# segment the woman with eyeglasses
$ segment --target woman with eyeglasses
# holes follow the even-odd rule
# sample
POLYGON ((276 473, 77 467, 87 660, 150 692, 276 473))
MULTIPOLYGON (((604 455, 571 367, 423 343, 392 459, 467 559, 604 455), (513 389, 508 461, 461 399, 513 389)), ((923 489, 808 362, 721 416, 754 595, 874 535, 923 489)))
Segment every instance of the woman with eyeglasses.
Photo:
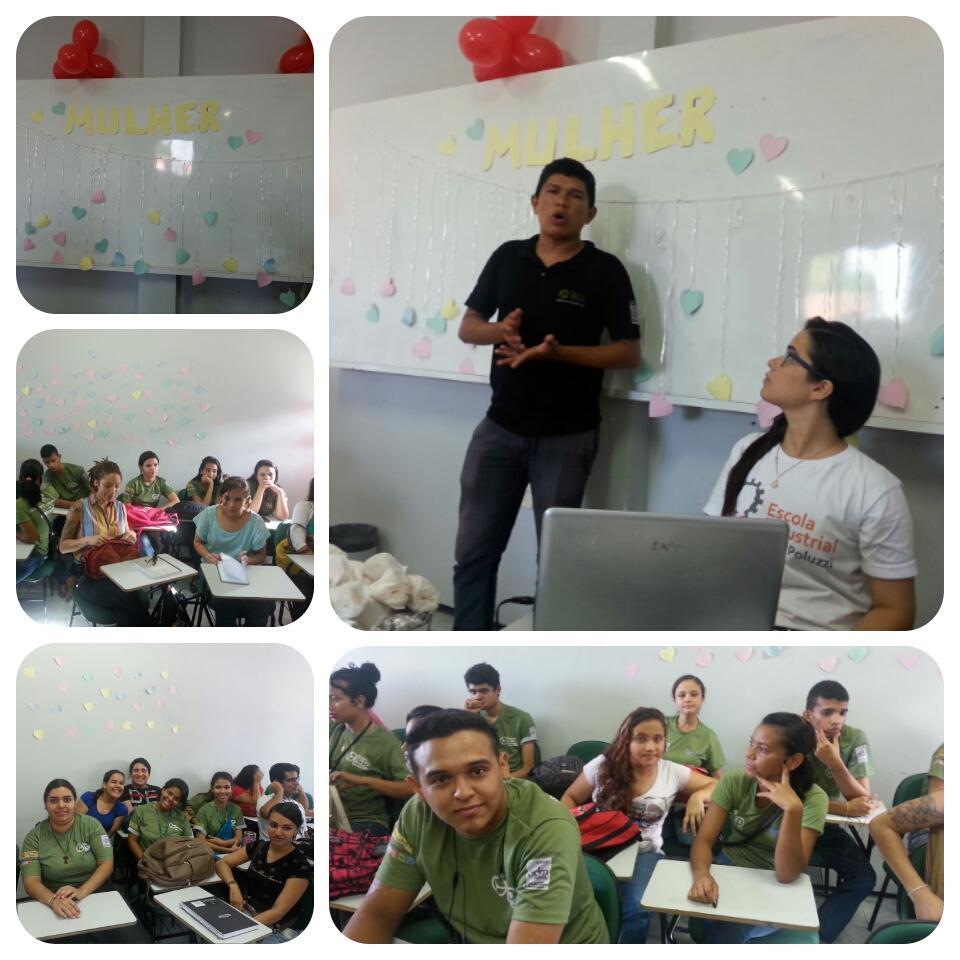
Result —
POLYGON ((813 317, 792 340, 784 356, 770 359, 760 397, 781 409, 767 432, 749 435, 736 443, 703 511, 709 515, 775 519, 788 523, 789 536, 776 622, 778 629, 880 630, 913 628, 915 612, 914 581, 916 574, 911 516, 900 480, 846 440, 866 423, 876 402, 880 380, 880 362, 870 345, 847 325, 813 317))

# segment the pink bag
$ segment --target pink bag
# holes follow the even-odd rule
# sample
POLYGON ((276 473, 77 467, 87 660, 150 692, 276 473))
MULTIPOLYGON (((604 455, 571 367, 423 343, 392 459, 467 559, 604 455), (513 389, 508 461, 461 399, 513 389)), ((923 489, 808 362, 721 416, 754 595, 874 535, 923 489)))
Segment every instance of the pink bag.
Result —
POLYGON ((145 528, 179 524, 179 517, 175 514, 169 513, 158 507, 145 507, 126 504, 125 509, 128 529, 137 532, 145 528))

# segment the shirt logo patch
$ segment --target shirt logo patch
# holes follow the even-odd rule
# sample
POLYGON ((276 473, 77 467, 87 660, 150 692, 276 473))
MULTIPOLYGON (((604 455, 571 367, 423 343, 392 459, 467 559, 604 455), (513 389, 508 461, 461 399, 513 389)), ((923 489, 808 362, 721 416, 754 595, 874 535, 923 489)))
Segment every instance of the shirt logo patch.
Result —
POLYGON ((638 326, 639 324, 639 318, 638 318, 636 302, 632 300, 629 303, 629 312, 630 320, 633 325, 638 326))
POLYGON ((39 858, 39 851, 31 850, 29 851, 23 850, 20 855, 21 862, 25 862, 30 860, 34 860, 39 858))
POLYGON ((552 862, 552 858, 548 857, 529 861, 526 866, 526 873, 524 885, 526 889, 535 890, 549 890, 552 862))
POLYGON ((563 288, 557 293, 556 302, 582 307, 586 306, 586 297, 585 295, 567 288, 563 288))
POLYGON ((737 815, 736 811, 734 811, 733 822, 737 829, 742 832, 745 825, 745 818, 741 816, 737 815))
POLYGON ((76 848, 76 852, 81 853, 86 853, 90 851, 90 845, 86 842, 82 841, 77 843, 76 848))
POLYGON ((366 770, 370 768, 370 762, 367 758, 362 756, 351 749, 345 756, 346 761, 361 769, 366 770))
POLYGON ((491 877, 491 884, 492 888, 497 895, 505 898, 508 904, 512 907, 516 900, 516 889, 510 887, 504 875, 498 874, 491 877))
POLYGON ((180 825, 176 824, 169 824, 169 832, 179 833, 178 834, 182 833, 182 829, 180 825))
POLYGON ((398 828, 395 827, 390 839, 390 844, 398 849, 410 854, 414 853, 413 847, 405 837, 400 833, 398 828))
POLYGON ((855 747, 855 756, 858 763, 864 764, 868 762, 868 747, 866 744, 855 747))
POLYGON ((514 737, 500 736, 499 741, 502 746, 514 747, 518 746, 518 740, 514 737))
POLYGON ((109 848, 112 846, 111 841, 108 835, 101 835, 100 837, 101 843, 104 848, 109 848))

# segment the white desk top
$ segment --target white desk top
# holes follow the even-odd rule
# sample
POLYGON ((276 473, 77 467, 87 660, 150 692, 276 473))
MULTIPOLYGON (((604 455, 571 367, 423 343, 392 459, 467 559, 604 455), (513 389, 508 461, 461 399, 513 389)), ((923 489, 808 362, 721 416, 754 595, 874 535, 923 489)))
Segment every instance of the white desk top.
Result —
POLYGON ((611 869, 618 880, 630 879, 632 877, 639 843, 634 842, 625 847, 607 861, 607 866, 611 869))
POLYGON ((531 631, 534 629, 533 618, 533 613, 524 616, 504 627, 505 630, 522 630, 531 631))
POLYGON ((265 525, 269 531, 273 531, 277 530, 281 522, 284 522, 274 519, 265 521, 265 525))
POLYGON ((117 890, 92 894, 79 902, 81 917, 72 919, 56 917, 49 907, 34 900, 18 904, 18 916, 25 930, 36 939, 49 940, 75 936, 85 933, 136 925, 137 919, 117 890))
POLYGON ((657 912, 800 930, 818 930, 819 922, 810 877, 804 872, 789 885, 777 882, 775 871, 713 864, 710 870, 719 888, 718 907, 689 900, 687 896, 692 884, 692 874, 689 862, 660 859, 641 900, 642 907, 657 912))
POLYGON ((35 548, 35 544, 25 543, 18 540, 16 542, 16 557, 17 561, 27 560, 35 548))
MULTIPOLYGON (((339 910, 350 913, 355 913, 362 904, 365 898, 366 894, 356 894, 334 899, 329 901, 329 908, 339 910)), ((432 890, 428 884, 424 884, 411 905, 409 909, 411 910, 422 903, 432 895, 432 890)))
POLYGON ((196 570, 169 554, 159 554, 156 565, 151 564, 147 558, 141 558, 105 565, 101 568, 104 574, 124 592, 130 592, 190 578, 196 575, 196 570))
POLYGON ((289 559, 299 567, 307 574, 311 577, 314 577, 315 561, 315 554, 296 554, 288 553, 289 559))
POLYGON ((279 566, 252 565, 245 568, 250 582, 246 585, 225 583, 221 580, 218 567, 214 564, 203 562, 200 569, 214 598, 237 600, 254 599, 279 601, 290 600, 305 600, 304 595, 285 572, 279 566))
POLYGON ((248 933, 225 939, 219 938, 179 906, 185 901, 195 899, 199 900, 210 896, 209 892, 197 885, 157 895, 154 899, 156 903, 173 916, 180 923, 187 927, 208 943, 223 944, 254 943, 270 936, 271 928, 258 923, 256 929, 248 933))
POLYGON ((882 802, 878 802, 876 806, 867 814, 859 817, 853 817, 828 813, 826 816, 826 822, 831 824, 842 825, 862 826, 867 825, 876 817, 885 812, 887 808, 882 802))
POLYGON ((69 508, 60 507, 56 507, 51 508, 50 513, 57 516, 67 516, 69 513, 69 508))

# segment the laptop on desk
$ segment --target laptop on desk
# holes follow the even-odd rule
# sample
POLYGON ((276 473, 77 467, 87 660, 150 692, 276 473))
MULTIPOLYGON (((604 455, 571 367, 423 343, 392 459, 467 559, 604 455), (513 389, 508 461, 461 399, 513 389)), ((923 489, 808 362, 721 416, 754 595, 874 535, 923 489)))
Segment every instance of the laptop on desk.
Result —
POLYGON ((544 513, 534 620, 535 630, 771 630, 774 626, 788 535, 787 524, 778 521, 563 508, 551 508, 544 513))

